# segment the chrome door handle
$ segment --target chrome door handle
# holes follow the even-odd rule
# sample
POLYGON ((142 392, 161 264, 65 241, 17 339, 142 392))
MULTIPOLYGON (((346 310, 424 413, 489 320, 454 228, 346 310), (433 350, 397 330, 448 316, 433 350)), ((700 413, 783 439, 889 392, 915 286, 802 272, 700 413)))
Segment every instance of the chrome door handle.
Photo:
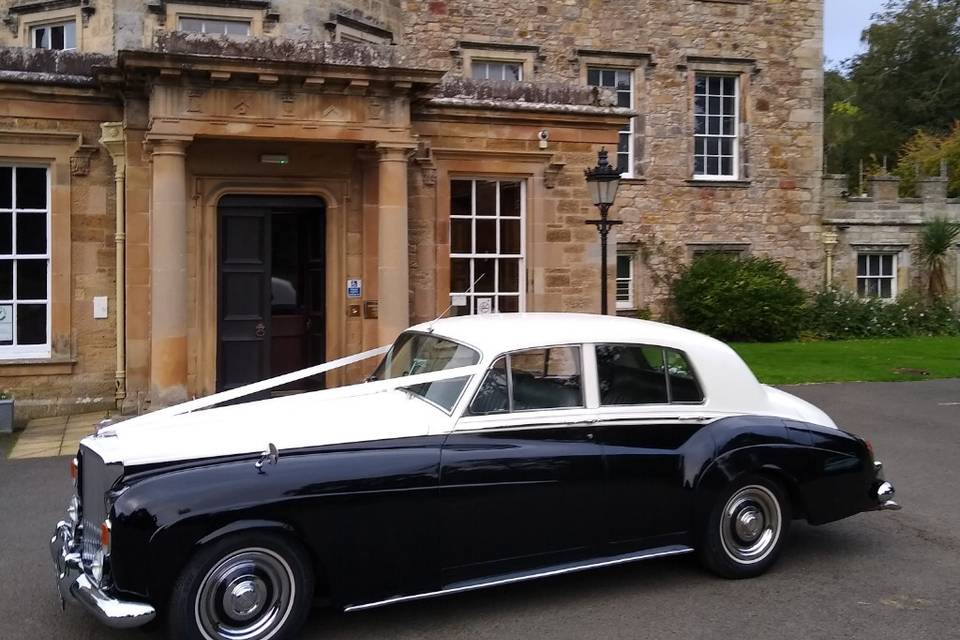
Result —
POLYGON ((266 329, 265 325, 262 321, 255 324, 255 333, 256 337, 260 338, 265 336, 265 329, 266 329))

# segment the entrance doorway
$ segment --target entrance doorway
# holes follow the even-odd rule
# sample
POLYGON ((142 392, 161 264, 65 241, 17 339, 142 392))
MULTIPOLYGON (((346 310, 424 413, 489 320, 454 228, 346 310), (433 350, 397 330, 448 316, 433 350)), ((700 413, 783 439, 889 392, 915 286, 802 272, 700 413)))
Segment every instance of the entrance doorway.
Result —
MULTIPOLYGON (((325 362, 325 204, 319 197, 224 196, 218 203, 218 319, 217 390, 226 390, 325 362)), ((293 391, 321 388, 323 384, 322 376, 298 382, 283 389, 293 391)))

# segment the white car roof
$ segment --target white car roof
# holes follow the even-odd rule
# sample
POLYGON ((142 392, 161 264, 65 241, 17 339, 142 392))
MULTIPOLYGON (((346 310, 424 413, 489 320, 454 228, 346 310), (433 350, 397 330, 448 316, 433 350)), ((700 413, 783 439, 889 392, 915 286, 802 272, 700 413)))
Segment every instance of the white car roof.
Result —
POLYGON ((512 313, 508 314, 491 314, 445 318, 411 327, 410 331, 431 332, 480 349, 486 362, 502 353, 560 344, 601 343, 643 344, 673 348, 686 353, 707 397, 707 404, 716 409, 755 408, 767 405, 766 395, 753 373, 736 352, 723 342, 697 332, 667 324, 621 317, 571 313, 512 313))
POLYGON ((505 352, 558 344, 595 343, 637 343, 671 347, 685 350, 726 345, 703 334, 667 324, 621 317, 573 313, 510 313, 506 314, 490 314, 445 318, 411 327, 412 331, 429 331, 475 347, 483 351, 486 357, 505 352))

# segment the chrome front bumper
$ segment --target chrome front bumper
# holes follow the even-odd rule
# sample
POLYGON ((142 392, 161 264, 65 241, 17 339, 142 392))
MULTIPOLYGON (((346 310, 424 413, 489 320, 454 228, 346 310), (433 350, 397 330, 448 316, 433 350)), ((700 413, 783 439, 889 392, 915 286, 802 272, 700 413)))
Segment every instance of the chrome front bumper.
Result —
POLYGON ((54 564, 57 578, 57 589, 62 609, 67 598, 77 602, 102 623, 112 628, 131 628, 144 625, 155 618, 156 612, 154 607, 144 603, 120 600, 110 596, 94 584, 93 580, 83 570, 79 545, 75 540, 76 523, 59 521, 50 542, 50 549, 54 564))
POLYGON ((893 499, 895 495, 895 490, 892 484, 885 480, 883 470, 882 462, 874 461, 874 470, 875 480, 872 492, 872 496, 876 501, 879 510, 900 510, 901 506, 893 499))

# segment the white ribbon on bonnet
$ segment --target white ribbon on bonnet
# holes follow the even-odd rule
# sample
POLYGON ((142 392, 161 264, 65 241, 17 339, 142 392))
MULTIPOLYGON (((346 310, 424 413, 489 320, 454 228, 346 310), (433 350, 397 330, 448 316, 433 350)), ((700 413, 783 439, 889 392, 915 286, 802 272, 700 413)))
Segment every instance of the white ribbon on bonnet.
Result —
MULTIPOLYGON (((139 420, 152 422, 154 418, 166 418, 208 408, 340 368, 386 353, 393 345, 387 345, 311 367, 208 396, 158 410, 144 416, 139 420)), ((315 392, 326 397, 345 395, 364 395, 427 383, 473 375, 481 369, 476 364, 441 371, 407 376, 315 392)))

